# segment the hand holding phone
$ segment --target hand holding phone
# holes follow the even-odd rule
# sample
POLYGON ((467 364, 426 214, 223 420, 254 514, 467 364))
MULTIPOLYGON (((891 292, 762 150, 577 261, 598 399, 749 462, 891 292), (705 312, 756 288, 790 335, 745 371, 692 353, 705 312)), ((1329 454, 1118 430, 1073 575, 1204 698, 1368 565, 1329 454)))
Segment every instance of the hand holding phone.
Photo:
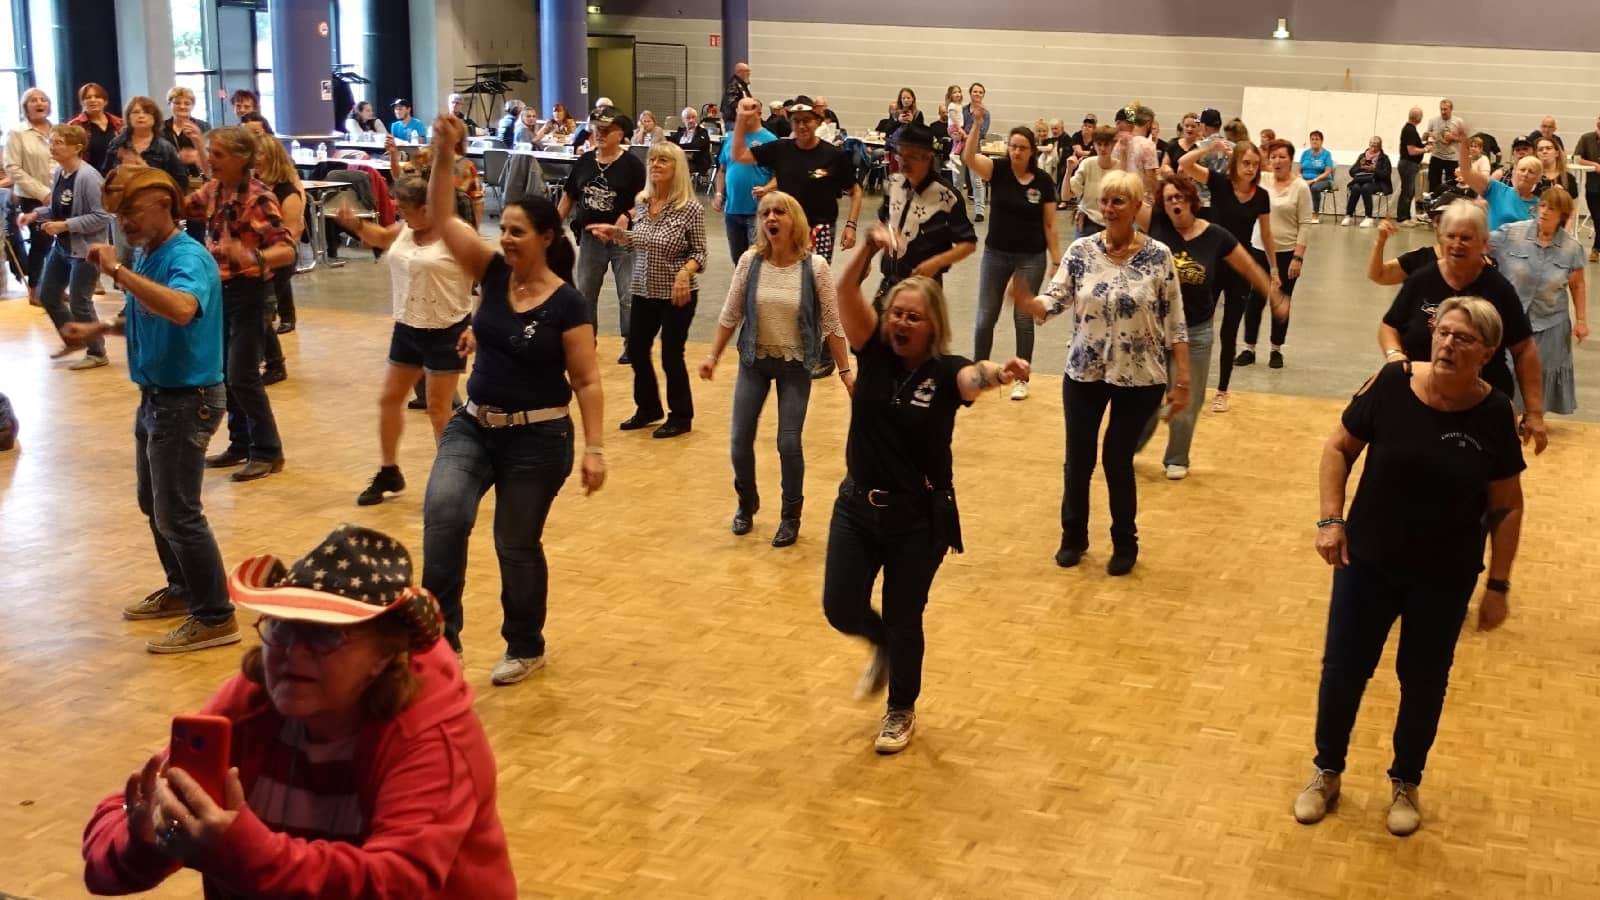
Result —
POLYGON ((218 806, 225 806, 227 774, 231 764, 231 720, 220 716, 202 715, 180 715, 173 718, 168 767, 181 769, 198 783, 218 806))

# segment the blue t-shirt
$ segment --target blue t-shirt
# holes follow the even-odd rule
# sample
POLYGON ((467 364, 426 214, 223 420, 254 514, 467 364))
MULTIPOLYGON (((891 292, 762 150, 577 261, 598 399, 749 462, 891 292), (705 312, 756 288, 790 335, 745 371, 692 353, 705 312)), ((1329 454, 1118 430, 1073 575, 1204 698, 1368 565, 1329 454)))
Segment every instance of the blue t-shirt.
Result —
POLYGON ((142 386, 174 388, 211 386, 223 381, 223 319, 221 278, 218 265, 205 247, 181 230, 151 253, 137 252, 134 270, 137 274, 195 298, 200 305, 194 318, 182 327, 147 310, 128 292, 124 314, 131 380, 142 386))
POLYGON ((1533 219, 1539 201, 1537 196, 1523 201, 1514 188, 1497 180, 1490 180, 1488 192, 1485 196, 1488 207, 1489 227, 1492 233, 1507 224, 1533 219))
POLYGON ((1300 166, 1303 178, 1308 181, 1315 179, 1334 166, 1334 162, 1331 152, 1325 148, 1315 153, 1309 148, 1302 152, 1300 160, 1300 166))
POLYGON ((391 123, 389 127, 390 133, 398 140, 424 144, 427 140, 427 126, 419 119, 413 117, 405 121, 397 120, 391 123))
MULTIPOLYGON (((731 155, 732 139, 725 139, 721 146, 719 164, 725 174, 725 194, 724 213, 735 215, 755 215, 760 204, 752 195, 753 189, 767 183, 772 177, 771 170, 757 165, 734 162, 731 155)), ((746 134, 746 146, 753 148, 779 139, 770 130, 762 128, 746 134)))

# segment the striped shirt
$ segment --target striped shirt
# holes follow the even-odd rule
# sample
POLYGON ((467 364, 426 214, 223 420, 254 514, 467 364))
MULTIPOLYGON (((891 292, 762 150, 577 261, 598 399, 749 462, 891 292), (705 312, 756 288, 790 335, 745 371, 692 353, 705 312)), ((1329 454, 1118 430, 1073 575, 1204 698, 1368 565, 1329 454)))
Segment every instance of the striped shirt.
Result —
POLYGON ((361 810, 356 792, 357 775, 354 764, 356 736, 328 743, 312 743, 300 722, 287 718, 249 793, 248 804, 257 817, 272 830, 307 840, 329 840, 359 845, 366 839, 370 827, 361 810))

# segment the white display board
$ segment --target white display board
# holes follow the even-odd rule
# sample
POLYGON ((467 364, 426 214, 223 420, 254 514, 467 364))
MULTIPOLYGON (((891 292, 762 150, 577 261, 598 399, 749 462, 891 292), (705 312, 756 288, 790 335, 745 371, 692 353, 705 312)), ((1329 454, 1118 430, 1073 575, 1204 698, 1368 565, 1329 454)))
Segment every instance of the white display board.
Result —
POLYGON ((1416 96, 1383 94, 1378 96, 1376 127, 1375 133, 1383 137, 1385 148, 1393 158, 1398 159, 1398 142, 1400 133, 1406 123, 1411 109, 1416 107, 1423 109, 1423 119, 1417 128, 1419 135, 1426 130, 1427 121, 1438 114, 1439 104, 1442 98, 1438 96, 1416 96))
POLYGON ((1251 141, 1257 140, 1261 129, 1270 128, 1279 136, 1294 142, 1297 148, 1305 142, 1308 129, 1311 91, 1304 90, 1266 87, 1245 87, 1240 118, 1251 130, 1251 141))
MULTIPOLYGON (((1375 129, 1378 96, 1374 94, 1350 92, 1310 92, 1308 119, 1310 127, 1323 131, 1325 146, 1334 150, 1365 150, 1372 136, 1379 133, 1375 129)), ((1294 140, 1298 146, 1308 139, 1305 133, 1294 140)))
POLYGON ((1256 135, 1263 128, 1272 128, 1278 135, 1292 141, 1298 150, 1306 144, 1309 132, 1313 128, 1323 132, 1325 146, 1339 158, 1364 151, 1372 135, 1380 136, 1392 159, 1396 151, 1395 143, 1412 107, 1420 106, 1428 117, 1436 114, 1440 98, 1434 97, 1354 92, 1315 91, 1253 86, 1245 87, 1242 118, 1256 135))

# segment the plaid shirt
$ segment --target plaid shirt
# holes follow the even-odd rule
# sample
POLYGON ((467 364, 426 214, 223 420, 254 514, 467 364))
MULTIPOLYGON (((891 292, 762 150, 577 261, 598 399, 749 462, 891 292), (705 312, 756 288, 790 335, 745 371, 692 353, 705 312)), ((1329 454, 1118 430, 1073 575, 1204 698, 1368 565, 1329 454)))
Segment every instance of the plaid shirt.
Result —
POLYGON ((269 187, 252 176, 225 201, 220 200, 222 182, 215 178, 189 195, 185 203, 184 218, 201 219, 207 223, 207 248, 218 263, 224 283, 239 276, 263 280, 268 275, 254 261, 241 267, 224 248, 223 241, 226 236, 247 250, 264 250, 281 245, 292 246, 293 242, 282 222, 280 205, 269 187))
MULTIPOLYGON (((641 200, 632 213, 633 224, 626 241, 635 251, 631 290, 633 296, 658 299, 671 299, 675 275, 691 259, 697 262, 700 273, 705 271, 707 255, 704 209, 696 199, 691 198, 682 208, 673 208, 669 203, 658 216, 651 219, 648 201, 641 200)), ((691 278, 691 290, 698 290, 698 280, 697 276, 691 278)))

